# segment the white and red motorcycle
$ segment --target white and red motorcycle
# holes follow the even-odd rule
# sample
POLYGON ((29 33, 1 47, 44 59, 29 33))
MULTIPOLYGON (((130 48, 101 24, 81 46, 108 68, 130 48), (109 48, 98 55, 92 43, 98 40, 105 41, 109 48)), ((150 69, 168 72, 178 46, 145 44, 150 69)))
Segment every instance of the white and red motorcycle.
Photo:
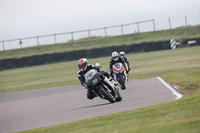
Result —
POLYGON ((118 83, 121 88, 121 89, 125 90, 126 88, 126 84, 128 80, 127 75, 126 69, 124 67, 122 63, 115 63, 113 66, 113 74, 114 80, 118 82, 118 83))

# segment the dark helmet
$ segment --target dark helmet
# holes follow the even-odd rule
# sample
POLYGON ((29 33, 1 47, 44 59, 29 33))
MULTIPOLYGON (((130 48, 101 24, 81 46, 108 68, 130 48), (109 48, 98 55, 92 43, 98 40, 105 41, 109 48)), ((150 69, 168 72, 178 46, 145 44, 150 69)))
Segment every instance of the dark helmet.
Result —
POLYGON ((78 65, 79 69, 83 70, 84 72, 86 69, 88 64, 88 60, 86 58, 82 58, 78 61, 78 65))

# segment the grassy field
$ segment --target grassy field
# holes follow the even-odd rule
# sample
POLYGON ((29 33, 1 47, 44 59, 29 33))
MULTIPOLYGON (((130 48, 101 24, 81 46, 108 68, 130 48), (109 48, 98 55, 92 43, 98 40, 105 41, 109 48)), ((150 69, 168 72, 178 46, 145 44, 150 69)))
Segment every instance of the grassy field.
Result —
POLYGON ((163 30, 154 32, 150 32, 135 34, 131 34, 120 36, 97 37, 82 39, 77 41, 65 43, 56 44, 52 45, 44 45, 26 48, 20 49, 10 50, 4 51, 0 51, 0 59, 11 58, 17 58, 25 56, 38 55, 48 53, 60 52, 76 50, 84 49, 88 49, 101 47, 105 47, 119 45, 125 44, 127 45, 135 43, 147 42, 152 41, 169 40, 173 38, 176 39, 191 38, 196 37, 200 37, 200 26, 190 26, 188 27, 180 27, 175 29, 167 30, 163 30))
MULTIPOLYGON (((39 89, 52 87, 63 86, 79 84, 79 81, 76 74, 78 69, 77 61, 71 61, 69 62, 64 62, 45 65, 14 69, 10 70, 0 71, 0 93, 4 93, 16 91, 19 91, 35 89, 39 89)), ((199 45, 194 47, 181 48, 173 50, 166 50, 162 51, 132 54, 127 54, 127 58, 129 59, 131 66, 130 79, 141 79, 154 77, 159 76, 163 76, 163 75, 171 72, 184 71, 190 69, 200 68, 200 49, 199 45)), ((104 67, 108 70, 108 66, 110 57, 101 57, 103 58, 88 59, 89 63, 94 64, 98 62, 104 67)))
MULTIPOLYGON (((119 113, 84 120, 47 127, 24 131, 22 132, 37 133, 54 133, 56 132, 91 133, 103 132, 108 133, 113 132, 118 133, 125 132, 130 133, 135 132, 144 133, 142 132, 155 133, 169 133, 173 132, 196 133, 200 131, 200 51, 200 46, 193 46, 195 47, 178 48, 180 49, 133 54, 135 53, 127 54, 127 57, 131 64, 130 79, 140 79, 149 78, 157 76, 160 76, 184 93, 184 97, 178 100, 159 104, 151 106, 119 113)), ((79 82, 76 73, 78 69, 77 65, 77 61, 72 61, 70 62, 64 62, 46 65, 15 69, 3 71, 0 71, 0 93, 27 90, 70 85, 79 84, 79 82)), ((88 59, 91 64, 98 62, 108 70, 108 64, 110 57, 101 57, 103 58, 88 59)))

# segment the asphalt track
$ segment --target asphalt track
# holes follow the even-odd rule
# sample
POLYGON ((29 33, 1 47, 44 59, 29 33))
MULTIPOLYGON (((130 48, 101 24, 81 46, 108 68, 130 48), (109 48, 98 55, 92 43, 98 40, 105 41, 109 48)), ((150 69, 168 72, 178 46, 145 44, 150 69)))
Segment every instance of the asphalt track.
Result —
POLYGON ((88 118, 110 114, 143 107, 177 99, 177 96, 170 91, 158 78, 150 78, 152 79, 134 80, 129 80, 126 90, 120 90, 123 100, 120 102, 112 104, 105 100, 98 98, 98 97, 92 100, 86 99, 86 91, 83 87, 78 85, 74 86, 70 86, 53 88, 44 89, 9 93, 0 94, 0 133, 7 133, 42 127, 48 126, 75 121, 88 118))

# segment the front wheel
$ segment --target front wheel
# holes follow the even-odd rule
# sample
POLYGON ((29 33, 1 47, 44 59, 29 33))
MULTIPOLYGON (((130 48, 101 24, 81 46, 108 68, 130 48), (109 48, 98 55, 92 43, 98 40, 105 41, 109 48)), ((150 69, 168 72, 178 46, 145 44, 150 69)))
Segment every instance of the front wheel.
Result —
POLYGON ((122 97, 120 93, 118 92, 120 91, 117 91, 117 95, 116 102, 120 102, 122 99, 122 97))
POLYGON ((111 103, 115 103, 116 102, 114 97, 109 93, 107 89, 105 89, 102 87, 98 89, 100 90, 99 91, 105 98, 106 99, 111 103))
POLYGON ((119 82, 122 87, 121 89, 125 90, 126 89, 125 82, 122 76, 119 77, 119 82))

